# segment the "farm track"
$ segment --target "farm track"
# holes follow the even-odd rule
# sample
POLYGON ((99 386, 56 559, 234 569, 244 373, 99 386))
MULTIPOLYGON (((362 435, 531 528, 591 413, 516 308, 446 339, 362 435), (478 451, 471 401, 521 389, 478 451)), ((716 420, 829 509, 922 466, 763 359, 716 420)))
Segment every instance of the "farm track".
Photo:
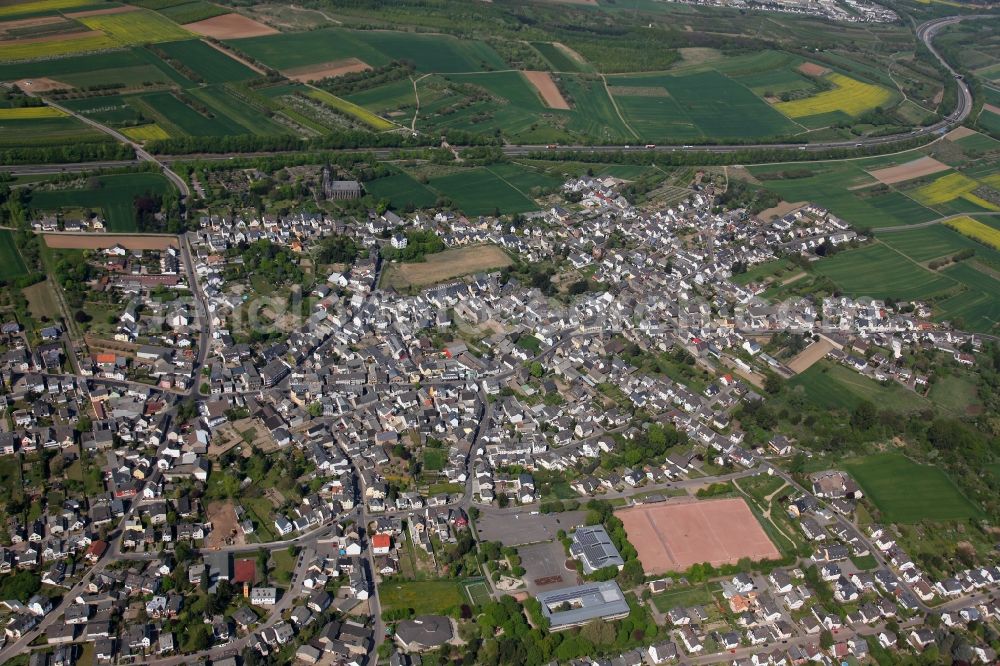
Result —
MULTIPOLYGON (((902 225, 873 229, 872 232, 876 235, 884 233, 902 232, 934 226, 948 221, 954 219, 970 215, 970 213, 960 213, 910 225, 902 225)), ((1000 216, 1000 212, 978 212, 971 215, 975 217, 984 216, 1000 216)))

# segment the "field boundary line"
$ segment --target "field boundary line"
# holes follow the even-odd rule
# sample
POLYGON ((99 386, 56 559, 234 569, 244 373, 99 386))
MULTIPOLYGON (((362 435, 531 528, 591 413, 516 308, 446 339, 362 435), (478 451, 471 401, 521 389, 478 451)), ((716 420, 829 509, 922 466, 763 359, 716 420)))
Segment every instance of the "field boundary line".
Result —
POLYGON ((231 59, 245 66, 261 75, 266 75, 266 72, 258 66, 252 63, 246 59, 204 38, 199 40, 219 52, 225 55, 231 59))
POLYGON ((411 76, 409 77, 412 83, 415 100, 415 109, 411 124, 411 133, 416 133, 416 124, 418 119, 420 108, 420 99, 417 83, 432 74, 427 73, 420 76, 415 79, 411 76))
POLYGON ((530 200, 534 201, 533 197, 525 193, 505 178, 491 169, 488 165, 486 168, 486 170, 505 183, 520 194, 530 200))
POLYGON ((611 93, 608 84, 606 74, 600 74, 604 90, 616 113, 623 124, 632 134, 637 140, 640 139, 640 136, 625 119, 620 110, 614 97, 611 93))

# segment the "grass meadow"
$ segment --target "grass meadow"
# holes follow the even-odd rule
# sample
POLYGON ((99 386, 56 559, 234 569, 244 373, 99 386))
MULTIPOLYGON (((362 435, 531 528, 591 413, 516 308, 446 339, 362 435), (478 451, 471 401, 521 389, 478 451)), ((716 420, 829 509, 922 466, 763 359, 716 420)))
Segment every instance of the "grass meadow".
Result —
POLYGON ((9 230, 4 229, 0 231, 0 279, 7 280, 15 278, 25 274, 27 269, 15 245, 13 233, 9 230))
POLYGON ((101 187, 94 189, 80 189, 37 191, 32 194, 30 205, 33 210, 42 211, 52 211, 60 209, 89 209, 102 211, 106 219, 108 230, 112 232, 126 232, 135 231, 135 224, 133 204, 134 198, 147 192, 154 194, 162 194, 171 190, 172 186, 166 178, 156 173, 134 173, 126 174, 100 176, 101 187))
POLYGON ((466 603, 467 599, 463 586, 460 582, 451 580, 428 580, 424 581, 386 581, 379 585, 379 596, 384 612, 405 608, 412 609, 415 615, 440 614, 466 603))
POLYGON ((789 384, 792 388, 801 387, 810 402, 829 409, 838 409, 851 410, 865 400, 883 407, 906 412, 913 412, 930 406, 930 401, 895 383, 891 383, 886 386, 849 368, 824 359, 818 362, 802 373, 789 380, 789 384))
POLYGON ((847 462, 845 466, 882 514, 882 518, 887 522, 912 524, 923 521, 939 521, 962 520, 982 517, 982 512, 965 497, 945 472, 935 467, 919 464, 901 454, 893 453, 882 453, 847 462))

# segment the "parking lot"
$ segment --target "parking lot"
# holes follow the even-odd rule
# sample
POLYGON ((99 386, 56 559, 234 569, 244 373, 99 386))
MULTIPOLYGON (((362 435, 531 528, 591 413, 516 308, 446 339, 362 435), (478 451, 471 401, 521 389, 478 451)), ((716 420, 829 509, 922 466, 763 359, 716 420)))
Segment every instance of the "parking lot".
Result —
POLYGON ((512 512, 504 512, 484 510, 476 522, 480 539, 500 542, 506 546, 513 546, 550 541, 556 538, 557 532, 561 529, 567 532, 583 523, 586 512, 578 511, 548 514, 541 514, 531 510, 512 512))

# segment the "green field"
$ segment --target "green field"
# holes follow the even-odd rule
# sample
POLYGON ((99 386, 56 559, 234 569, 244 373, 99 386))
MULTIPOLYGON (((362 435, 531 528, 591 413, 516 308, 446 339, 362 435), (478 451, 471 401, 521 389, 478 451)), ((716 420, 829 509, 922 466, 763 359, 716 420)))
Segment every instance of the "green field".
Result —
POLYGON ((286 549, 273 550, 271 554, 271 570, 270 575, 279 584, 286 585, 290 583, 295 566, 296 558, 291 548, 286 549))
POLYGON ((884 244, 878 243, 858 249, 842 252, 814 264, 814 271, 827 277, 852 296, 870 296, 876 298, 925 299, 942 294, 957 286, 954 280, 929 270, 884 244))
POLYGON ((210 136, 239 135, 248 133, 246 129, 233 120, 220 114, 204 115, 171 92, 157 92, 144 94, 130 99, 130 103, 140 109, 147 118, 151 118, 171 135, 186 134, 194 136, 210 136))
POLYGON ((944 269, 941 273, 965 286, 966 290, 959 294, 935 303, 935 319, 951 321, 956 328, 982 332, 991 332, 996 331, 1000 318, 1000 281, 978 270, 967 261, 944 269))
POLYGON ((473 40, 461 40, 447 35, 437 34, 421 34, 387 31, 353 31, 340 30, 337 37, 347 34, 360 42, 383 53, 387 59, 413 62, 418 71, 439 73, 481 71, 493 69, 505 69, 506 65, 497 53, 484 42, 473 40))
MULTIPOLYGON (((537 207, 527 202, 532 197, 560 186, 565 180, 564 175, 550 173, 552 165, 542 166, 526 162, 522 163, 504 163, 481 167, 454 170, 450 173, 429 179, 426 185, 419 182, 410 174, 400 169, 393 174, 365 183, 365 190, 378 199, 388 199, 392 207, 398 210, 433 207, 440 197, 449 197, 468 214, 479 214, 470 212, 484 210, 491 213, 496 205, 503 213, 533 210, 537 207), (471 191, 463 192, 463 187, 471 187, 471 191)), ((579 170, 573 169, 568 171, 583 173, 587 167, 581 166, 579 170)), ((567 166, 560 163, 555 166, 561 169, 567 166)), ((601 171, 595 167, 595 172, 601 171)))
POLYGON ((842 365, 824 359, 816 363, 807 370, 787 381, 793 391, 803 390, 809 401, 823 408, 852 410, 863 401, 868 401, 884 409, 891 409, 895 411, 912 412, 929 407, 930 403, 923 397, 893 382, 885 386, 876 381, 842 365))
POLYGON ((953 142, 964 150, 972 151, 977 153, 981 152, 996 151, 1000 150, 1000 141, 981 133, 976 133, 957 140, 953 142))
POLYGON ((569 131, 597 138, 603 141, 616 142, 627 142, 639 137, 622 121, 601 80, 576 76, 565 76, 562 81, 572 100, 573 107, 576 112, 565 126, 569 131))
POLYGON ((286 129, 272 120, 254 105, 246 103, 227 92, 229 86, 220 84, 194 88, 188 91, 189 95, 208 107, 211 113, 217 118, 236 123, 242 129, 242 133, 262 135, 287 133, 286 129))
POLYGON ((780 114, 744 86, 716 71, 710 70, 679 76, 638 76, 608 77, 609 86, 619 89, 664 90, 667 96, 616 94, 616 98, 628 122, 644 139, 661 141, 695 136, 739 138, 756 138, 781 136, 795 133, 802 129, 780 114))
POLYGON ((744 285, 754 282, 759 282, 771 277, 776 278, 780 278, 789 277, 801 271, 794 263, 787 259, 777 259, 750 267, 746 272, 734 275, 731 280, 737 284, 744 285))
POLYGON ((61 146, 88 143, 105 143, 112 140, 109 136, 85 124, 73 117, 65 117, 5 120, 0 121, 0 147, 25 146, 61 146))
POLYGON ((110 54, 98 54, 79 56, 43 62, 24 63, 14 66, 0 66, 0 76, 31 77, 48 76, 78 88, 105 85, 116 85, 133 90, 147 84, 190 86, 194 84, 146 49, 137 48, 110 54))
MULTIPOLYGON (((812 172, 812 176, 790 179, 771 179, 766 181, 765 187, 779 194, 787 201, 810 201, 822 205, 852 225, 877 229, 881 227, 910 225, 939 218, 940 214, 891 189, 873 189, 878 184, 858 163, 850 161, 808 164, 805 168, 812 172)), ((782 167, 774 165, 749 167, 754 176, 782 171, 782 167)), ((920 157, 919 153, 914 152, 912 159, 920 157)))
MULTIPOLYGON (((413 82, 408 79, 391 82, 387 84, 343 96, 347 100, 364 107, 376 113, 382 113, 408 106, 412 107, 415 103, 413 82)), ((422 94, 422 101, 430 101, 428 96, 422 94)))
POLYGON ((177 23, 182 24, 191 23, 207 19, 227 13, 229 10, 218 5, 202 0, 193 0, 195 1, 175 4, 169 7, 164 8, 158 11, 177 23))
POLYGON ((15 245, 13 233, 8 230, 0 230, 0 279, 5 280, 9 280, 27 273, 27 269, 15 245))
POLYGON ((555 175, 536 169, 524 164, 512 163, 502 163, 486 167, 489 171, 510 185, 525 193, 530 193, 534 188, 549 189, 559 188, 566 181, 563 177, 555 175))
POLYGON ((878 562, 873 555, 868 555, 864 556, 855 556, 850 558, 855 567, 864 571, 869 571, 877 569, 879 566, 878 562))
POLYGON ((199 40, 187 40, 158 45, 158 48, 174 58, 178 59, 204 79, 208 83, 222 83, 236 81, 243 81, 255 78, 259 75, 241 63, 199 40))
MULTIPOLYGON (((561 128, 566 121, 576 115, 575 111, 546 109, 533 88, 519 72, 475 72, 470 74, 455 74, 422 78, 418 86, 421 103, 417 126, 425 131, 441 132, 448 130, 479 132, 501 129, 505 135, 520 142, 535 143, 559 142, 571 136, 561 128)), ((401 110, 408 116, 412 111, 415 101, 411 90, 409 97, 393 83, 381 89, 384 97, 392 96, 401 110)))
POLYGON ((991 250, 953 230, 944 225, 933 225, 935 226, 883 234, 878 237, 885 244, 919 262, 924 262, 949 256, 969 248, 974 249, 979 256, 985 257, 992 263, 1000 260, 1000 253, 991 250))
POLYGON ((793 69, 779 67, 730 77, 749 88, 756 94, 762 96, 775 96, 787 93, 809 91, 815 87, 812 81, 793 69))
POLYGON ((443 470, 447 461, 446 452, 441 449, 430 448, 425 450, 423 454, 423 470, 435 472, 443 470))
POLYGON ((404 582, 388 581, 379 585, 379 597, 384 611, 407 608, 412 609, 415 615, 442 614, 467 602, 464 586, 459 582, 451 580, 434 580, 432 581, 408 581, 404 582))
POLYGON ((919 299, 932 301, 935 321, 950 321, 959 329, 986 333, 995 332, 1000 321, 1000 282, 990 272, 1000 268, 1000 252, 984 246, 943 225, 879 234, 879 243, 839 253, 814 264, 814 273, 830 278, 843 291, 853 296, 870 296, 876 298, 919 299), (927 267, 930 261, 946 261, 962 250, 974 250, 974 257, 935 271, 927 267))
POLYGON ((468 215, 490 215, 497 209, 507 213, 517 213, 535 210, 539 207, 530 198, 507 183, 486 168, 474 168, 466 171, 431 179, 430 184, 433 188, 452 200, 456 206, 468 215))
POLYGON ((973 376, 953 375, 938 376, 930 389, 929 398, 939 407, 949 411, 958 416, 966 416, 977 413, 981 410, 976 381, 973 376))
POLYGON ((411 61, 420 72, 470 72, 506 68, 505 64, 492 48, 480 41, 459 39, 441 34, 421 34, 380 30, 372 31, 330 28, 304 33, 286 34, 231 40, 234 46, 272 67, 286 69, 334 61, 354 56, 373 66, 383 65, 393 60, 411 61))
POLYGON ((937 468, 918 464, 900 454, 888 453, 869 456, 846 463, 845 468, 861 486, 865 493, 880 511, 885 522, 914 523, 926 520, 935 521, 962 520, 981 517, 982 512, 961 493, 946 473, 937 468))
POLYGON ((415 180, 403 171, 365 183, 365 190, 378 199, 384 198, 389 199, 392 207, 400 210, 411 205, 416 208, 427 208, 433 206, 437 198, 437 194, 415 180))
POLYGON ((303 33, 288 33, 232 40, 229 43, 239 50, 276 69, 288 69, 336 61, 355 56, 373 67, 387 64, 392 59, 354 37, 354 32, 335 29, 322 29, 303 33))
POLYGON ((463 83, 471 83, 485 88, 498 97, 507 100, 514 106, 536 112, 543 112, 549 110, 543 104, 538 94, 524 76, 519 72, 504 71, 506 72, 497 72, 451 75, 447 78, 463 83))
POLYGON ((84 208, 103 211, 109 231, 116 232, 126 232, 135 231, 135 218, 133 203, 135 197, 148 192, 154 194, 164 194, 172 190, 172 186, 166 178, 157 173, 135 173, 116 175, 100 176, 101 188, 91 189, 37 191, 32 194, 30 205, 33 210, 53 211, 60 209, 77 209, 84 208))
POLYGON ((693 587, 684 587, 674 590, 669 590, 661 594, 653 595, 651 599, 656 607, 662 613, 666 613, 675 608, 685 608, 697 605, 711 605, 715 604, 715 598, 706 584, 693 587))
POLYGON ((136 123, 140 117, 139 112, 129 104, 126 98, 119 95, 109 95, 97 97, 61 101, 62 105, 71 110, 75 111, 92 120, 113 126, 120 126, 126 123, 136 123))
POLYGON ((542 55, 542 56, 551 66, 553 71, 562 72, 578 72, 587 70, 586 66, 570 56, 564 51, 550 42, 531 42, 531 46, 542 55))

